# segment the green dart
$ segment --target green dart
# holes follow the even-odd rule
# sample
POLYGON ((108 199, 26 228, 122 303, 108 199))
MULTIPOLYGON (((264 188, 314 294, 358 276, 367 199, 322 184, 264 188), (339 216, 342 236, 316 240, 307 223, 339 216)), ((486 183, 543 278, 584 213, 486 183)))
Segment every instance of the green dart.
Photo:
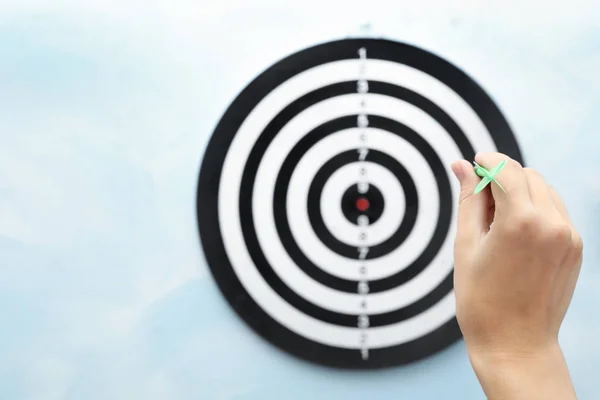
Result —
POLYGON ((484 179, 480 182, 474 190, 474 194, 477 194, 483 190, 491 181, 495 182, 506 194, 505 190, 495 178, 495 177, 502 169, 506 165, 506 160, 504 160, 495 168, 491 171, 489 171, 475 162, 473 162, 476 174, 484 179))

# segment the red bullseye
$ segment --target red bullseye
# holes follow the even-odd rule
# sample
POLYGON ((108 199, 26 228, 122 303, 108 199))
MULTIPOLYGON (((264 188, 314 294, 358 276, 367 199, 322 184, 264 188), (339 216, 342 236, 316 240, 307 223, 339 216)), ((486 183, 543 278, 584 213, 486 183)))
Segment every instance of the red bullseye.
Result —
POLYGON ((356 203, 356 207, 360 212, 364 212, 368 210, 370 206, 370 203, 368 199, 363 197, 361 197, 357 199, 356 203))

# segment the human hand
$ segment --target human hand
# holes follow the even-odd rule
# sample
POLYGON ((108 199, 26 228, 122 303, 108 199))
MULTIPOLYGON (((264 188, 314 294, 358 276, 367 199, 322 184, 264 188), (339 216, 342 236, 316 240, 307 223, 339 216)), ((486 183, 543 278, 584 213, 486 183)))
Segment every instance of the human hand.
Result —
MULTIPOLYGON (((522 167, 519 163, 500 153, 477 154, 475 162, 490 170, 504 160, 508 161, 504 169, 495 176, 505 189, 506 194, 493 182, 481 193, 474 195, 473 191, 481 179, 475 173, 472 165, 463 160, 453 164, 452 169, 461 183, 457 235, 455 245, 455 289, 457 305, 457 317, 474 367, 483 385, 493 385, 495 373, 500 373, 506 380, 509 375, 537 371, 547 379, 567 376, 570 381, 558 342, 558 333, 573 295, 582 262, 582 240, 569 217, 562 199, 537 171, 522 167), (555 365, 553 372, 545 370, 549 365, 555 365), (526 364, 528 370, 516 372, 526 364)), ((505 392, 511 398, 516 398, 513 392, 505 392)), ((557 395, 560 391, 556 388, 551 395, 557 395)))

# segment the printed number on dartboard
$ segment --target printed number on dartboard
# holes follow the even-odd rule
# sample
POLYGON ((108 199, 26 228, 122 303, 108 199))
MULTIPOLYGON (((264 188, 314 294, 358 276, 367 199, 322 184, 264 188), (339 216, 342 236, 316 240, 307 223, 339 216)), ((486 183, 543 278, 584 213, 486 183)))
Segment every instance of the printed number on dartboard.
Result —
MULTIPOLYGON (((358 153, 359 173, 357 184, 359 193, 366 194, 369 189, 367 174, 366 159, 368 152, 366 145, 367 139, 366 132, 369 122, 366 112, 366 96, 369 90, 369 85, 364 75, 366 70, 366 60, 367 54, 366 50, 363 46, 358 52, 360 58, 359 77, 357 84, 357 91, 360 96, 359 105, 359 113, 357 119, 357 126, 359 133, 358 153)), ((358 258, 361 264, 360 271, 360 281, 358 285, 358 293, 363 299, 361 303, 362 307, 359 311, 357 325, 360 330, 360 350, 363 361, 368 359, 368 340, 367 330, 370 326, 368 313, 366 315, 367 301, 367 297, 369 290, 367 278, 367 267, 365 261, 369 249, 366 243, 369 221, 365 214, 360 214, 357 220, 360 230, 359 237, 360 247, 358 248, 359 254, 358 258)))

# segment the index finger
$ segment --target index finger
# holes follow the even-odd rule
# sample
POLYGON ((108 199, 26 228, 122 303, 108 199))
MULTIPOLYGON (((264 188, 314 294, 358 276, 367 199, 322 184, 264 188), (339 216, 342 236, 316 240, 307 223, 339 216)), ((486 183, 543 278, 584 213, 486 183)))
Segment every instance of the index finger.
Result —
POLYGON ((475 156, 475 160, 478 164, 491 171, 503 161, 506 160, 506 165, 495 177, 505 190, 505 192, 493 182, 490 183, 492 193, 497 211, 518 208, 516 209, 531 207, 532 203, 529 191, 527 178, 521 164, 515 160, 504 154, 496 152, 488 152, 484 153, 479 153, 475 156))

